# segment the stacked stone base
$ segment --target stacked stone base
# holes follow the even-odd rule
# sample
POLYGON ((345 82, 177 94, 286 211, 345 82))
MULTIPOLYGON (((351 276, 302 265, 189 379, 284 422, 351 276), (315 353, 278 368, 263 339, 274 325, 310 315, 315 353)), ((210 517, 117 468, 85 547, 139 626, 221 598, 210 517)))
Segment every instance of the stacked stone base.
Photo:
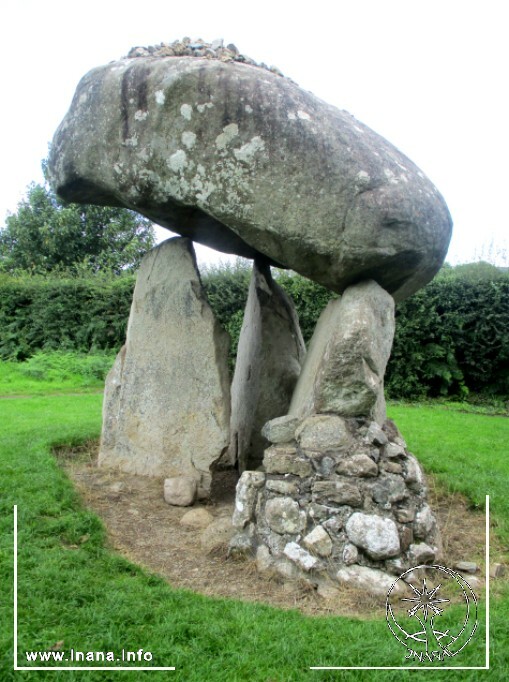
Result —
POLYGON ((415 566, 436 561, 440 554, 440 537, 435 518, 428 505, 425 478, 416 458, 411 454, 393 422, 387 420, 382 427, 367 419, 346 418, 329 414, 315 414, 302 420, 289 416, 273 420, 264 427, 264 436, 273 444, 265 451, 263 471, 244 471, 238 483, 233 523, 237 531, 230 545, 232 553, 256 556, 258 570, 278 573, 286 578, 304 578, 316 584, 326 579, 355 585, 373 592, 386 593, 398 575, 415 566))

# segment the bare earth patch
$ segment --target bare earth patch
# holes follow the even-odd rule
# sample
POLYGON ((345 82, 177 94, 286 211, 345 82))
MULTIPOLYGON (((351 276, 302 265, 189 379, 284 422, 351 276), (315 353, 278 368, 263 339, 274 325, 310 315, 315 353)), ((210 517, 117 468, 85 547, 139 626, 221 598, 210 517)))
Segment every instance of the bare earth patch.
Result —
MULTIPOLYGON (((131 561, 163 577, 175 588, 185 588, 207 595, 269 604, 279 608, 296 609, 308 615, 339 615, 365 618, 382 617, 385 613, 385 598, 372 596, 351 588, 333 586, 337 589, 332 596, 321 596, 303 581, 284 581, 279 576, 267 577, 258 574, 254 561, 240 561, 227 557, 226 542, 208 552, 199 542, 203 531, 181 525, 180 520, 191 508, 204 507, 216 520, 230 519, 233 511, 235 481, 226 475, 213 489, 213 500, 186 508, 169 506, 163 499, 163 480, 97 468, 97 443, 90 443, 78 448, 59 448, 56 453, 58 459, 74 482, 85 504, 101 518, 107 530, 110 546, 131 561)), ((428 475, 430 505, 437 515, 442 534, 444 549, 443 565, 453 568, 457 561, 474 561, 480 568, 471 584, 475 592, 482 591, 485 578, 485 516, 483 511, 473 510, 461 495, 447 493, 428 475)), ((500 560, 502 549, 492 536, 491 550, 492 560, 500 560)))

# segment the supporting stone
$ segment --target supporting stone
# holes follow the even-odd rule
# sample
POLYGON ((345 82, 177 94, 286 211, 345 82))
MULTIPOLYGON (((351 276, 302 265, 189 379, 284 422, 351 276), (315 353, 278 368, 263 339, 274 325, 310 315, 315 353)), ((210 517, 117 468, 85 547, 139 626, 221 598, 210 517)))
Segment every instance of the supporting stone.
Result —
POLYGON ((319 319, 304 366, 295 390, 289 412, 292 416, 303 417, 313 413, 333 413, 346 417, 363 417, 372 419, 382 426, 386 418, 383 384, 385 370, 391 351, 395 327, 394 314, 394 301, 391 295, 371 279, 349 287, 340 299, 329 302, 319 319))
POLYGON ((203 293, 192 244, 189 239, 175 238, 162 243, 145 256, 139 270, 128 327, 126 345, 119 355, 107 380, 103 416, 103 428, 99 460, 100 465, 133 473, 171 478, 190 477, 196 481, 199 495, 206 495, 210 487, 210 467, 225 451, 229 442, 230 393, 227 361, 229 340, 227 334, 219 326, 203 293))
POLYGON ((262 463, 264 450, 269 443, 260 432, 265 423, 274 418, 286 415, 305 355, 305 348, 293 302, 272 278, 269 266, 255 262, 239 341, 235 372, 232 384, 231 442, 228 457, 231 464, 238 463, 239 470, 255 469, 262 463))

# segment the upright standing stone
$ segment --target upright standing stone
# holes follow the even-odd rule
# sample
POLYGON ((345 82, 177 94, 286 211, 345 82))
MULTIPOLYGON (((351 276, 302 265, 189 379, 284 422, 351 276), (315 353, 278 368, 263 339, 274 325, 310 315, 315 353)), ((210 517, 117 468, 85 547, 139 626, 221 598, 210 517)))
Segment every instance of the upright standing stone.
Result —
POLYGON ((385 370, 391 351, 395 327, 394 314, 394 301, 391 295, 371 279, 348 287, 340 299, 329 302, 318 322, 303 369, 290 406, 290 415, 301 417, 314 413, 333 413, 346 417, 368 417, 383 425, 386 417, 383 384, 385 370))
POLYGON ((232 386, 231 442, 229 452, 230 463, 238 462, 240 471, 257 468, 262 462, 264 449, 268 446, 268 442, 261 434, 261 429, 268 420, 286 415, 305 355, 305 347, 294 306, 287 294, 273 281, 269 266, 255 263, 239 342, 236 365, 232 386))
POLYGON ((162 243, 145 256, 139 270, 129 321, 125 351, 117 360, 108 381, 109 388, 104 405, 102 440, 99 461, 102 466, 117 467, 128 472, 155 476, 174 477, 189 476, 195 479, 202 493, 207 493, 210 487, 210 467, 226 450, 229 440, 229 414, 228 336, 219 326, 204 295, 196 265, 192 242, 184 238, 174 238, 162 243))
POLYGON ((122 378, 126 352, 126 346, 124 345, 117 355, 115 361, 106 378, 103 400, 103 416, 101 442, 101 450, 108 450, 115 448, 118 430, 118 419, 120 404, 120 397, 122 382, 122 378))

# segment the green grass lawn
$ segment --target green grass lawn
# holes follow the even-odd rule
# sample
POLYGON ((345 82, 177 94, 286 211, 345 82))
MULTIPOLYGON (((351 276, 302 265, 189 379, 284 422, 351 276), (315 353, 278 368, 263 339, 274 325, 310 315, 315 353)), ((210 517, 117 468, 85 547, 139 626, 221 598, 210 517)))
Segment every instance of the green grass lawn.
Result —
MULTIPOLYGON (((25 650, 44 650, 63 640, 64 650, 97 651, 142 650, 152 652, 151 665, 176 667, 176 672, 150 672, 150 680, 211 681, 385 680, 415 679, 414 671, 309 671, 309 665, 357 666, 400 666, 403 662, 403 649, 390 635, 384 618, 367 621, 336 617, 307 618, 296 611, 282 611, 272 607, 203 596, 172 588, 157 576, 151 575, 110 551, 105 545, 105 531, 95 515, 84 509, 72 485, 51 454, 52 445, 78 443, 97 437, 100 429, 102 395, 94 394, 3 399, 0 404, 1 534, 0 560, 2 581, 0 648, 1 653, 0 680, 38 679, 91 680, 139 679, 142 673, 122 672, 12 672, 13 504, 19 509, 18 649, 19 663, 23 664, 25 650)), ((476 505, 483 506, 485 493, 492 495, 492 513, 502 537, 507 540, 509 530, 508 485, 509 461, 504 455, 509 433, 509 419, 457 413, 442 408, 397 406, 389 410, 427 471, 436 471, 452 488, 464 492, 476 505)), ((444 671, 422 672, 438 680, 508 679, 509 675, 509 588, 491 605, 491 671, 444 671)), ((452 665, 484 665, 484 608, 482 602, 480 631, 452 665)))
POLYGON ((467 414, 442 406, 415 406, 394 406, 389 409, 389 416, 393 418, 406 438, 410 450, 416 454, 426 469, 433 472, 450 490, 464 493, 475 506, 484 509, 486 493, 490 495, 490 505, 499 534, 509 548, 509 421, 508 417, 467 414))

